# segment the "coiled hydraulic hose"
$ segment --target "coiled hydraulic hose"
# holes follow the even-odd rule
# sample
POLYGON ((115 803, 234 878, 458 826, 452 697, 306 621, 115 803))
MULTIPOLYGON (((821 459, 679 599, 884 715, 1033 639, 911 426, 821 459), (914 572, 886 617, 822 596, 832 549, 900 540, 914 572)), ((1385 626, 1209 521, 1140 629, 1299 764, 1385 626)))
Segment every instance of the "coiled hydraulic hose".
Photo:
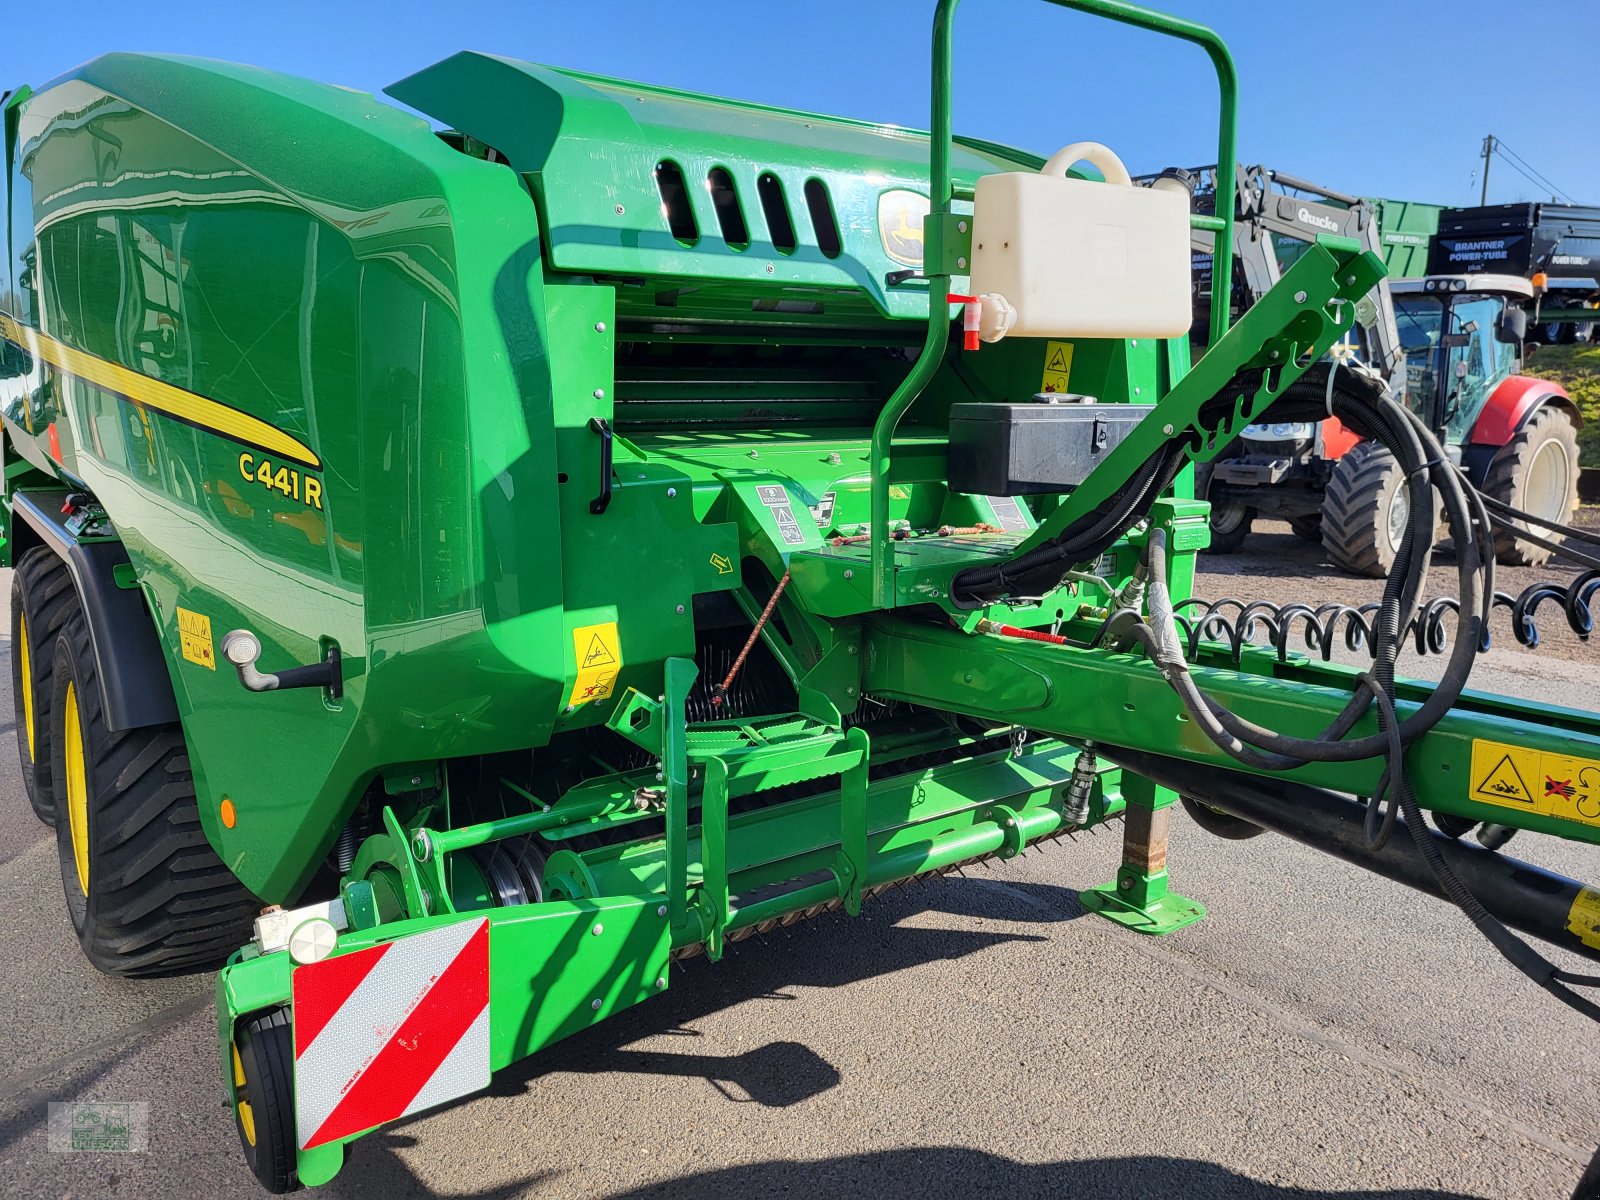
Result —
POLYGON ((1430 838, 1403 767, 1407 746, 1435 723, 1459 698, 1484 633, 1493 594, 1493 560, 1482 549, 1493 544, 1489 505, 1445 458, 1435 438, 1413 414, 1388 400, 1351 410, 1336 408, 1336 416, 1389 447, 1401 464, 1410 494, 1412 519, 1369 631, 1375 663, 1342 713, 1316 739, 1291 738, 1244 720, 1204 694, 1190 675, 1166 578, 1165 537, 1159 528, 1148 532, 1144 561, 1149 577, 1149 619, 1131 627, 1194 721, 1213 743, 1239 762, 1262 770, 1288 770, 1305 763, 1380 758, 1387 764, 1367 807, 1366 837, 1375 848, 1387 843, 1401 814, 1439 886, 1507 960, 1554 996, 1591 1018, 1600 1021, 1600 1007, 1568 985, 1600 985, 1600 978, 1570 974, 1551 963, 1489 913, 1444 861, 1430 838), (1393 671, 1401 634, 1418 618, 1417 599, 1426 580, 1433 540, 1432 494, 1438 490, 1459 560, 1462 629, 1440 682, 1428 699, 1405 719, 1396 709, 1393 671), (1363 738, 1346 738, 1357 719, 1375 705, 1379 732, 1363 738))

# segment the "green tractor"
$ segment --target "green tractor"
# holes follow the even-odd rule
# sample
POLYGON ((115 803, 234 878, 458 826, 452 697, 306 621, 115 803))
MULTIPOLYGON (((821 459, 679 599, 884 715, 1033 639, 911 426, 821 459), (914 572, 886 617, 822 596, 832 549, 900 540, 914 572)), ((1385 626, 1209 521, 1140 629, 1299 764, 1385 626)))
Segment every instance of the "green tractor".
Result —
MULTIPOLYGON (((1117 876, 1081 889, 1084 907, 1138 934, 1169 934, 1203 917, 1205 906, 1169 887, 1166 830, 1176 801, 1227 837, 1276 830, 1459 905, 1540 987, 1594 1016, 1599 1009, 1511 928, 1600 959, 1596 891, 1501 853, 1510 831, 1599 843, 1600 716, 1543 712, 1465 687, 1493 606, 1480 499, 1425 427, 1393 402, 1335 393, 1335 414, 1396 456, 1413 513, 1362 672, 1195 625, 1184 609, 1210 525, 1190 479, 1253 422, 1304 421, 1327 403, 1301 376, 1345 334, 1347 309, 1384 277, 1382 257, 1345 237, 1321 236, 1236 323, 1214 302, 1205 357, 1190 363, 1189 233, 1216 234, 1218 297, 1229 295, 1231 223, 1189 212, 1186 197, 1135 185, 1106 146, 1074 141, 1049 158, 952 135, 953 1, 935 11, 931 133, 764 107, 478 54, 456 54, 388 90, 447 131, 374 97, 247 67, 155 55, 111 54, 4 102, 6 251, 0 258, 0 395, 19 754, 35 810, 55 826, 68 925, 94 966, 124 978, 216 969, 218 1067, 246 1161, 269 1192, 327 1183, 365 1132, 485 1088, 494 1072, 681 984, 676 963, 823 912, 857 913, 883 889, 1114 822, 1124 831, 1117 876), (1399 639, 1419 620, 1437 504, 1456 542, 1460 627, 1437 686, 1395 679, 1399 639), (1546 771, 1573 784, 1533 794, 1546 771)), ((1204 48, 1222 96, 1216 161, 1233 162, 1236 82, 1227 50, 1211 30, 1113 0, 1071 0, 1072 7, 1204 48)))

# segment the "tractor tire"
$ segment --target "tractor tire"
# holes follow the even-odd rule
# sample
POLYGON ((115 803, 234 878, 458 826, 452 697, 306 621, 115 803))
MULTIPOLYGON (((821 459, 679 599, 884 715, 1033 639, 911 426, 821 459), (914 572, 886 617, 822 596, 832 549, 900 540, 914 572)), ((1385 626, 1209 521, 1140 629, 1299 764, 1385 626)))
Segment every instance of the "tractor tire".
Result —
POLYGON ((1393 566, 1409 520, 1409 498, 1399 463, 1388 449, 1372 441, 1362 441, 1338 460, 1324 496, 1321 525, 1322 543, 1335 564, 1349 573, 1375 578, 1386 578, 1393 566))
POLYGON ((222 864, 201 827, 186 744, 177 723, 113 733, 105 723, 93 649, 84 615, 75 609, 56 638, 52 676, 52 777, 56 782, 56 826, 58 853, 70 920, 89 962, 108 975, 133 977, 169 975, 216 968, 247 939, 260 904, 222 864))
POLYGON ((275 1008, 246 1015, 236 1023, 232 1041, 232 1067, 235 1098, 234 1110, 235 1122, 247 1163, 262 1186, 271 1194, 284 1194, 298 1190, 293 1074, 292 1027, 287 1009, 275 1008))
POLYGON ((1295 535, 1302 540, 1319 545, 1322 540, 1322 515, 1318 513, 1309 515, 1297 516, 1288 518, 1288 524, 1295 535))
POLYGON ((35 815, 46 824, 54 824, 50 742, 52 690, 51 674, 56 636, 77 605, 73 582, 64 561, 48 547, 38 546, 26 552, 16 564, 11 595, 12 673, 15 727, 24 788, 35 815))
MULTIPOLYGON (((1536 413, 1493 458, 1485 477, 1483 492, 1504 503, 1537 516, 1568 523, 1576 511, 1579 457, 1575 427, 1567 410, 1548 403, 1536 413)), ((1497 527, 1495 535, 1495 553, 1500 564, 1536 567, 1548 561, 1552 551, 1519 539, 1497 527)), ((1559 541, 1559 535, 1535 529, 1551 541, 1559 541)))
POLYGON ((1220 506, 1214 505, 1211 510, 1209 550, 1214 553, 1229 554, 1236 552, 1250 534, 1256 514, 1256 508, 1237 502, 1230 502, 1220 506))

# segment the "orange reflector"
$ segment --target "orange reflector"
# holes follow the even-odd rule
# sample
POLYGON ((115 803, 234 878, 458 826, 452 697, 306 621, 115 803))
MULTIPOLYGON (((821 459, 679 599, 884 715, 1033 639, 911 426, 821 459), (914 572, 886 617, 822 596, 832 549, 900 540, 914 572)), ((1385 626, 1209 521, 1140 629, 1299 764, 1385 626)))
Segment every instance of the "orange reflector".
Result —
POLYGON ((231 799, 225 798, 220 803, 220 816, 223 826, 231 830, 236 824, 237 816, 234 804, 231 799))

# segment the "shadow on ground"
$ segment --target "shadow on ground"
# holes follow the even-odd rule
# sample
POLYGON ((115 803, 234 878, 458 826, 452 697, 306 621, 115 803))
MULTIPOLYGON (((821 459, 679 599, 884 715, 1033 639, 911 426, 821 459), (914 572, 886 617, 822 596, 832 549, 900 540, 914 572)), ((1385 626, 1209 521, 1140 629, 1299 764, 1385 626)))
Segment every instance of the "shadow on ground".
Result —
POLYGON ((979 1150, 945 1147, 925 1147, 810 1161, 778 1160, 702 1173, 610 1195, 609 1200, 668 1200, 672 1198, 871 1195, 876 1200, 928 1200, 932 1197, 1004 1195, 1009 1200, 1038 1197, 1078 1200, 1128 1200, 1135 1197, 1205 1199, 1216 1197, 1274 1200, 1467 1200, 1463 1193, 1426 1189, 1335 1191, 1271 1185, 1202 1159, 1138 1156, 1029 1164, 979 1150))
POLYGON ((735 1055, 703 1055, 691 1050, 698 1033, 687 1026, 709 1014, 749 1000, 788 1004, 795 997, 784 989, 796 987, 841 987, 931 961, 959 959, 1005 943, 1046 940, 1041 936, 1011 931, 919 927, 899 922, 924 910, 975 918, 1003 919, 1007 924, 1070 921, 1083 914, 1074 889, 1004 879, 1004 890, 987 885, 981 866, 975 879, 945 877, 869 902, 861 918, 827 916, 732 945, 721 963, 712 965, 701 956, 674 965, 673 988, 664 996, 627 1011, 495 1075, 490 1095, 518 1095, 547 1073, 630 1073, 703 1078, 730 1101, 779 1108, 802 1102, 838 1084, 838 1070, 801 1042, 781 1041, 735 1055), (658 1034, 682 1037, 686 1051, 637 1051, 620 1048, 658 1034))
MULTIPOLYGON (((951 1147, 917 1147, 808 1161, 779 1159, 697 1173, 607 1195, 607 1200, 763 1200, 767 1198, 872 1196, 873 1200, 938 1200, 945 1197, 1005 1196, 1006 1200, 1398 1200, 1476 1200, 1474 1194, 1428 1188, 1329 1190, 1272 1184, 1201 1159, 1158 1156, 1110 1157, 1034 1164, 979 1150, 951 1147)), ((560 1168, 530 1176, 515 1183, 476 1192, 435 1192, 420 1184, 394 1152, 414 1144, 406 1136, 389 1133, 371 1137, 372 1150, 326 1187, 328 1197, 439 1197, 443 1200, 504 1200, 576 1194, 560 1168)))

